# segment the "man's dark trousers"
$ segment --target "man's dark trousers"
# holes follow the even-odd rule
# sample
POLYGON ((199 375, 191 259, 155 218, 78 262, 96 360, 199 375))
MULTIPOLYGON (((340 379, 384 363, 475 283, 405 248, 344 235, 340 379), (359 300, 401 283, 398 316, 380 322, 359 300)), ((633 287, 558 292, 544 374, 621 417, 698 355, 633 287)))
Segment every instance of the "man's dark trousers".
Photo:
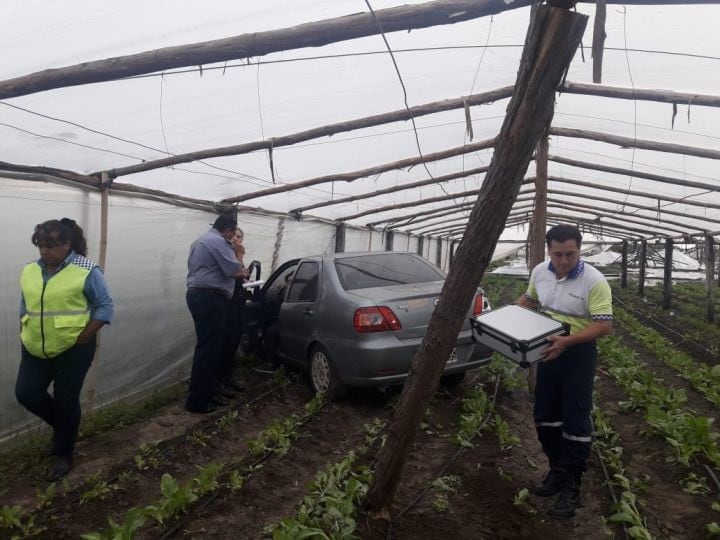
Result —
POLYGON ((15 390, 16 398, 21 405, 44 421, 54 429, 54 453, 59 456, 68 457, 72 456, 81 417, 80 395, 85 377, 93 360, 96 348, 96 341, 94 337, 89 343, 74 346, 54 358, 42 358, 34 356, 22 347, 21 358, 15 390), (47 392, 50 382, 54 383, 52 396, 47 392))
POLYGON ((221 359, 224 341, 226 337, 226 330, 230 300, 222 294, 221 290, 189 288, 186 295, 186 300, 194 322, 197 339, 193 360, 189 392, 186 404, 186 408, 199 409, 206 408, 215 395, 217 388, 217 375, 221 359))
POLYGON ((578 481, 586 469, 592 441, 591 413, 593 384, 597 355, 595 341, 576 345, 567 349, 553 361, 540 363, 538 369, 534 411, 534 418, 539 439, 552 467, 561 467, 574 475, 578 481))

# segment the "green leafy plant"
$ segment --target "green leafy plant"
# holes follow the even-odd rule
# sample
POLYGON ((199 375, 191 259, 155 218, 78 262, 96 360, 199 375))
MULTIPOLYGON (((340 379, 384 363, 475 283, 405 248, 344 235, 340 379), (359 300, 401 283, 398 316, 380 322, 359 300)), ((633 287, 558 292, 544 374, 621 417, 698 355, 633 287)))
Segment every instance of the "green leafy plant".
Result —
POLYGON ((149 505, 145 507, 146 514, 156 520, 160 525, 164 525, 168 519, 186 510, 189 505, 197 500, 197 496, 192 487, 191 481, 182 485, 174 478, 170 474, 166 473, 161 476, 160 488, 162 495, 161 499, 154 505, 149 505))
POLYGON ((509 424, 496 414, 494 421, 494 426, 499 440, 500 448, 503 450, 508 450, 520 444, 520 438, 511 431, 509 424))
POLYGON ((51 505, 55 497, 56 493, 56 483, 52 482, 44 490, 36 489, 36 509, 39 510, 45 509, 51 505))
POLYGON ((224 465, 220 463, 211 463, 204 467, 198 467, 199 473, 193 480, 195 488, 195 492, 198 496, 202 496, 208 493, 216 490, 219 486, 218 478, 224 465))
POLYGON ((115 484, 110 484, 105 480, 99 477, 101 473, 97 473, 88 479, 88 483, 92 486, 82 493, 80 499, 80 505, 84 504, 96 499, 104 500, 112 494, 116 490, 120 488, 115 484))
POLYGON ((107 532, 94 532, 81 535, 82 540, 132 540, 137 532, 145 523, 147 518, 144 510, 139 508, 131 508, 125 515, 125 519, 121 524, 117 524, 112 518, 107 518, 111 529, 107 532))

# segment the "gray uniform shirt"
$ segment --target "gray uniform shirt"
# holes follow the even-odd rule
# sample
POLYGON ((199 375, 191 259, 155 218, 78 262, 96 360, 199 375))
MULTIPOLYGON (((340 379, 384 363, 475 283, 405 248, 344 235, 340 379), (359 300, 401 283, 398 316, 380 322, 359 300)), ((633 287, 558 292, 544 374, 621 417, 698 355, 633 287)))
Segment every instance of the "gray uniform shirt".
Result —
POLYGON ((228 298, 232 297, 235 281, 234 275, 241 269, 241 264, 238 260, 231 245, 219 231, 213 228, 196 240, 191 246, 188 259, 188 266, 187 287, 221 289, 226 292, 228 298))

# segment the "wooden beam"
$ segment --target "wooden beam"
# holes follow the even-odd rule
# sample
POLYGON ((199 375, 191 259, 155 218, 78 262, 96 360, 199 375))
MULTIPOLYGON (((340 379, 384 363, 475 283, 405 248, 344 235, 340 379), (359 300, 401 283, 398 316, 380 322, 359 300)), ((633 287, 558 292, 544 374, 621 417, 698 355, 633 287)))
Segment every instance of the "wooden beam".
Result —
POLYGON ((628 252, 628 241, 623 239, 621 250, 621 276, 620 285, 622 289, 627 289, 628 252))
POLYGON ((367 12, 302 24, 291 27, 261 32, 254 32, 221 39, 158 49, 37 72, 0 82, 0 100, 53 89, 113 80, 172 69, 261 56, 275 52, 325 45, 378 34, 382 31, 388 33, 456 23, 531 5, 533 0, 516 0, 510 3, 503 0, 438 0, 415 6, 402 6, 374 11, 377 19, 367 12))
POLYGON ((607 36, 605 28, 606 18, 607 13, 606 0, 596 0, 596 4, 594 25, 592 51, 593 65, 593 82, 597 84, 602 83, 602 68, 605 40, 607 36))
POLYGON ((599 223, 594 220, 579 216, 573 216, 568 214, 548 213, 548 216, 567 220, 571 220, 589 225, 599 229, 608 227, 617 231, 618 230, 626 231, 630 233, 635 233, 641 236, 647 236, 655 233, 655 231, 644 229, 639 229, 622 224, 612 223, 599 223))
POLYGON ((633 138, 614 135, 593 131, 569 128, 555 127, 550 127, 550 134, 555 136, 586 139, 616 145, 623 148, 634 148, 693 156, 711 159, 720 159, 720 150, 667 143, 633 138))
MULTIPOLYGON (((481 189, 467 191, 458 193, 452 193, 445 195, 410 202, 370 209, 350 216, 338 218, 338 221, 348 221, 376 213, 380 213, 389 211, 418 206, 431 203, 463 198, 468 197, 475 197, 480 193, 481 189)), ((529 193, 531 191, 523 191, 521 194, 529 193)))
MULTIPOLYGON (((642 205, 631 202, 622 202, 617 199, 593 195, 590 197, 591 201, 606 202, 617 205, 622 204, 622 205, 652 212, 657 216, 651 219, 657 220, 658 209, 657 206, 642 205)), ((664 214, 676 216, 711 223, 720 223, 720 219, 709 218, 705 217, 698 217, 689 215, 685 212, 671 210, 663 208, 659 211, 664 214)), ((569 193, 561 190, 548 190, 549 194, 561 195, 565 198, 570 197, 586 200, 588 197, 578 194, 569 193)), ((689 225, 683 223, 683 225, 691 229, 702 230, 707 230, 707 227, 702 228, 689 225)), ((600 207, 602 209, 613 213, 612 209, 600 207)), ((582 204, 580 203, 566 201, 569 204, 582 204)), ((631 214, 640 217, 648 217, 638 214, 631 214)), ((671 223, 678 224, 677 219, 671 223)), ((617 213, 626 214, 626 212, 621 212, 617 211, 617 213)), ((558 198, 553 200, 559 202, 558 198)))
POLYGON ((629 100, 639 100, 675 104, 685 104, 695 106, 720 107, 720 96, 714 95, 678 92, 660 89, 647 89, 610 86, 572 82, 567 82, 558 90, 562 93, 587 95, 629 100))
POLYGON ((463 172, 459 172, 419 181, 400 185, 374 191, 332 200, 324 201, 290 210, 291 214, 299 215, 309 210, 327 206, 346 203, 382 195, 416 188, 436 184, 477 174, 485 173, 489 167, 486 166, 472 169, 463 172))
POLYGON ((467 237, 461 242, 422 341, 414 358, 384 444, 379 450, 375 463, 375 472, 364 503, 370 511, 386 512, 394 496, 424 413, 439 381, 467 313, 467 309, 495 249, 496 243, 504 227, 504 222, 518 194, 535 146, 550 118, 557 88, 578 47, 587 22, 587 17, 567 10, 541 6, 536 8, 528 29, 513 96, 510 101, 488 172, 470 219, 467 237), (483 242, 472 241, 483 237, 483 242))
POLYGON ((714 184, 701 182, 689 181, 684 179, 653 174, 640 171, 608 166, 565 158, 557 156, 550 156, 548 160, 558 163, 591 170, 651 180, 659 182, 712 191, 720 191, 720 184, 714 184))
POLYGON ((351 182, 363 177, 374 176, 388 171, 408 168, 425 163, 441 160, 493 147, 495 142, 494 138, 445 150, 416 157, 408 158, 391 163, 387 163, 352 172, 329 175, 272 187, 251 192, 246 194, 224 199, 220 202, 227 204, 232 204, 257 198, 295 190, 316 185, 337 182, 351 182))
POLYGON ((635 215, 624 212, 615 212, 611 210, 589 205, 573 202, 559 201, 554 199, 548 203, 553 207, 571 210, 587 210, 589 214, 606 218, 615 219, 644 226, 651 226, 656 229, 661 229, 665 232, 654 231, 660 234, 675 234, 686 235, 690 233, 681 229, 676 228, 671 224, 678 225, 682 225, 690 229, 705 232, 707 229, 680 224, 670 221, 671 225, 667 225, 665 220, 659 223, 656 219, 635 214, 635 215))
POLYGON ((112 170, 111 176, 116 177, 143 172, 204 159, 245 154, 256 151, 273 149, 333 135, 391 123, 404 121, 436 113, 463 108, 466 102, 469 106, 476 106, 509 98, 514 87, 509 86, 464 97, 427 103, 406 109, 402 109, 327 125, 292 134, 236 145, 207 149, 166 157, 112 170))
MULTIPOLYGON (((631 233, 610 227, 604 226, 602 228, 602 236, 608 236, 616 238, 620 240, 624 239, 633 240, 637 240, 638 236, 631 233)), ((597 236, 598 233, 592 230, 596 227, 592 224, 580 221, 575 223, 584 232, 588 232, 597 236)), ((562 218, 548 217, 548 224, 551 225, 566 224, 573 221, 566 218, 562 218)))
POLYGON ((715 244, 713 236, 708 233, 705 237, 705 260, 706 278, 705 282, 706 298, 706 320, 711 323, 715 323, 715 307, 714 294, 715 288, 714 284, 715 262, 715 244))
MULTIPOLYGON (((451 231, 463 229, 466 227, 467 222, 455 223, 448 222, 444 224, 436 224, 439 226, 423 232, 426 234, 443 234, 451 231)), ((533 207, 531 203, 530 205, 523 205, 517 208, 513 206, 512 210, 508 216, 508 218, 523 216, 531 216, 533 207)), ((466 220, 468 218, 461 218, 462 220, 466 220)), ((532 200, 532 196, 531 198, 524 200, 532 200)))
POLYGON ((664 273, 663 282, 663 294, 662 307, 666 310, 670 309, 672 298, 672 269, 673 247, 673 238, 666 238, 665 245, 664 273))
MULTIPOLYGON (((532 269, 544 260, 546 248, 545 237, 547 225, 547 201, 548 165, 548 137, 547 129, 538 142, 536 149, 536 169, 534 203, 535 210, 528 234, 528 247, 527 256, 528 268, 532 269)), ((530 392, 534 391, 534 385, 530 392)))
POLYGON ((647 242, 644 238, 640 240, 640 246, 638 258, 639 269, 638 284, 638 293, 640 297, 644 297, 644 291, 646 275, 647 242))
POLYGON ((338 223, 335 228, 335 253, 342 253, 345 251, 346 223, 338 223))
POLYGON ((592 189, 623 194, 651 199, 664 201, 698 207, 706 209, 710 208, 720 210, 720 204, 715 204, 708 202, 700 202, 687 198, 680 198, 657 194, 646 191, 642 192, 640 191, 624 189, 596 183, 584 181, 563 177, 558 177, 550 176, 549 181, 586 187, 592 189))

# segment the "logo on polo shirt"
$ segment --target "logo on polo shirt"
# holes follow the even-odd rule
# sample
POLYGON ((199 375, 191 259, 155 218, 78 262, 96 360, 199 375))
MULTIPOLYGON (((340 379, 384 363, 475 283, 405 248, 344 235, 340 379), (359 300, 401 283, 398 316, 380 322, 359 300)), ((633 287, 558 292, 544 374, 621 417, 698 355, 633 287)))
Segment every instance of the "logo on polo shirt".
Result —
POLYGON ((571 291, 569 291, 568 294, 572 297, 578 300, 584 301, 585 299, 579 295, 574 293, 571 291))

